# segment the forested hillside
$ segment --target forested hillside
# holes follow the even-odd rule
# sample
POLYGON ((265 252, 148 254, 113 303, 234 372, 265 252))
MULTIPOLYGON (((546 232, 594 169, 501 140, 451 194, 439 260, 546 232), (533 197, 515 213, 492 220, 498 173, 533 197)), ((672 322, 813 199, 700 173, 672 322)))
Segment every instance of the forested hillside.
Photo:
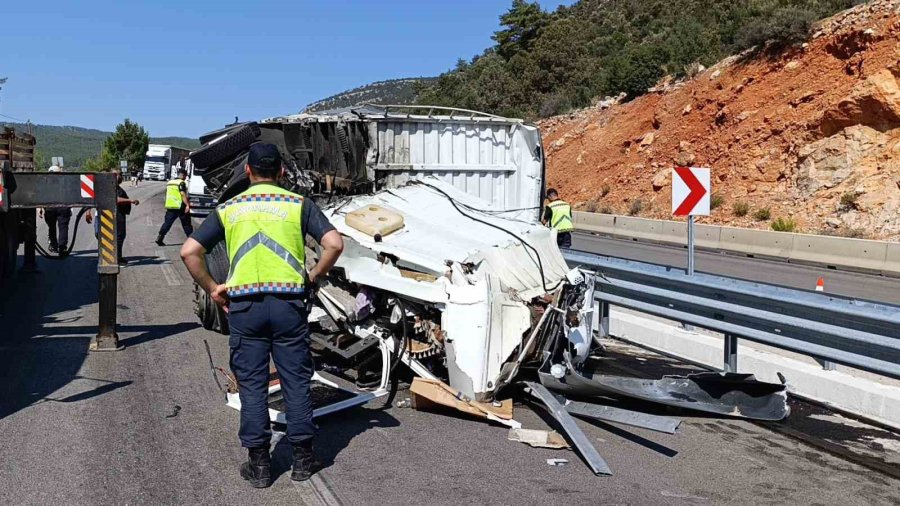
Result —
MULTIPOLYGON (((49 165, 51 157, 62 156, 67 166, 73 168, 79 167, 86 159, 99 155, 105 139, 112 133, 104 131, 71 126, 29 125, 17 123, 5 123, 18 131, 27 132, 31 127, 37 142, 36 160, 38 167, 45 168, 49 165)), ((150 142, 157 144, 169 144, 190 149, 198 147, 199 143, 197 139, 178 137, 167 137, 155 138, 151 137, 150 142)))
POLYGON ((583 0, 553 12, 546 12, 536 3, 514 0, 511 9, 500 17, 500 29, 492 36, 495 43, 472 61, 460 60, 455 68, 442 75, 432 84, 419 87, 418 103, 462 107, 505 115, 532 118, 549 116, 588 105, 597 97, 614 96, 624 92, 631 99, 643 94, 664 75, 678 76, 696 73, 701 65, 708 66, 724 57, 771 40, 770 49, 806 38, 812 22, 861 2, 857 0, 583 0))

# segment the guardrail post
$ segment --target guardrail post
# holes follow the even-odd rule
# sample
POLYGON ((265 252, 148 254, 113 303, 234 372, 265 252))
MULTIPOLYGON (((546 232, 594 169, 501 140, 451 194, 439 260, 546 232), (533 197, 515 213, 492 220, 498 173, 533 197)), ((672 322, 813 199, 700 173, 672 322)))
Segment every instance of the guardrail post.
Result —
POLYGON ((816 358, 814 359, 820 364, 823 369, 824 370, 829 371, 833 371, 837 369, 837 364, 833 362, 827 360, 816 358))
POLYGON ((724 341, 724 364, 723 371, 730 373, 737 373, 738 336, 727 334, 726 333, 724 341))
POLYGON ((599 321, 598 336, 601 338, 608 338, 610 335, 610 305, 603 301, 598 301, 599 321))

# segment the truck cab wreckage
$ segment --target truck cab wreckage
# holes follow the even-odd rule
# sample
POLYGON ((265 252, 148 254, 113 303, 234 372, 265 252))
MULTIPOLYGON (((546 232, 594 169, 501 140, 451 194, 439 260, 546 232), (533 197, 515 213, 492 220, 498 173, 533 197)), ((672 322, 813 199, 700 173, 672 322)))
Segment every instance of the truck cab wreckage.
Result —
MULTIPOLYGON (((458 109, 400 106, 368 106, 317 114, 300 114, 232 125, 199 138, 203 144, 190 157, 211 193, 222 203, 248 187, 243 169, 251 143, 268 142, 279 147, 286 167, 283 187, 315 200, 345 241, 345 251, 328 277, 315 288, 310 315, 311 334, 322 368, 355 381, 357 389, 343 388, 318 373, 315 378, 316 417, 389 394, 401 362, 420 378, 441 383, 455 403, 462 403, 487 418, 518 430, 520 424, 492 408, 511 391, 525 391, 547 406, 596 475, 612 472, 572 420, 571 414, 673 433, 679 421, 602 405, 603 399, 622 397, 725 415, 777 421, 788 415, 785 385, 758 382, 750 375, 710 373, 650 380, 591 373, 591 357, 602 352, 594 296, 596 273, 568 266, 556 242, 556 232, 540 224, 544 187, 543 149, 538 128, 518 120, 458 109)), ((206 329, 228 333, 227 315, 201 290, 196 289, 197 314, 206 329)), ((210 273, 221 283, 229 268, 223 245, 206 254, 210 273)), ((283 422, 276 380, 270 388, 272 420, 283 422)), ((227 397, 230 406, 240 408, 235 386, 227 397)), ((317 258, 317 244, 307 243, 307 258, 317 258)))

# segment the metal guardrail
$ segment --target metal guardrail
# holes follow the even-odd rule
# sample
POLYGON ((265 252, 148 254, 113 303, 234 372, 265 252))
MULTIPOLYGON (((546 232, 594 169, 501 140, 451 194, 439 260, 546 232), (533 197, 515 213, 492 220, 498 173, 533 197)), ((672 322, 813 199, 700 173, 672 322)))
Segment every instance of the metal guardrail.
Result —
MULTIPOLYGON (((873 272, 889 276, 900 276, 900 242, 879 241, 808 234, 792 233, 698 224, 695 228, 696 246, 703 249, 726 252, 743 255, 782 259, 789 262, 822 265, 840 269, 873 272)), ((686 245, 686 222, 651 219, 595 213, 574 212, 574 219, 576 230, 643 241, 681 245, 686 245)))
POLYGON ((726 371, 737 372, 737 339, 741 338, 894 378, 900 378, 900 307, 809 291, 799 290, 701 273, 690 276, 680 269, 568 250, 563 253, 568 262, 597 272, 595 296, 600 303, 601 327, 608 330, 609 304, 622 307, 723 333, 726 337, 724 362, 726 371))

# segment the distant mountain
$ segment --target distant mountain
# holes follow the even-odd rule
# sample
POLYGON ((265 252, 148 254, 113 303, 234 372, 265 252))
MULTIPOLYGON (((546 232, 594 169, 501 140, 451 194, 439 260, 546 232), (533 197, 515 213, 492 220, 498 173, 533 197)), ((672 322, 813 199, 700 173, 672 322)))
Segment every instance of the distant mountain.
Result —
MULTIPOLYGON (((37 156, 47 161, 56 156, 62 156, 67 167, 75 168, 80 166, 87 158, 100 154, 104 140, 112 133, 104 131, 71 126, 33 125, 28 125, 17 123, 7 123, 3 125, 14 127, 19 132, 27 132, 30 126, 36 139, 37 156)), ((199 143, 197 139, 178 137, 151 137, 150 142, 156 144, 166 144, 191 149, 198 147, 199 143)))
POLYGON ((431 83, 436 79, 429 77, 410 78, 396 79, 376 82, 349 90, 318 101, 310 104, 305 108, 303 112, 318 112, 331 109, 355 106, 366 103, 402 105, 414 103, 417 97, 416 86, 419 82, 425 86, 431 83))

